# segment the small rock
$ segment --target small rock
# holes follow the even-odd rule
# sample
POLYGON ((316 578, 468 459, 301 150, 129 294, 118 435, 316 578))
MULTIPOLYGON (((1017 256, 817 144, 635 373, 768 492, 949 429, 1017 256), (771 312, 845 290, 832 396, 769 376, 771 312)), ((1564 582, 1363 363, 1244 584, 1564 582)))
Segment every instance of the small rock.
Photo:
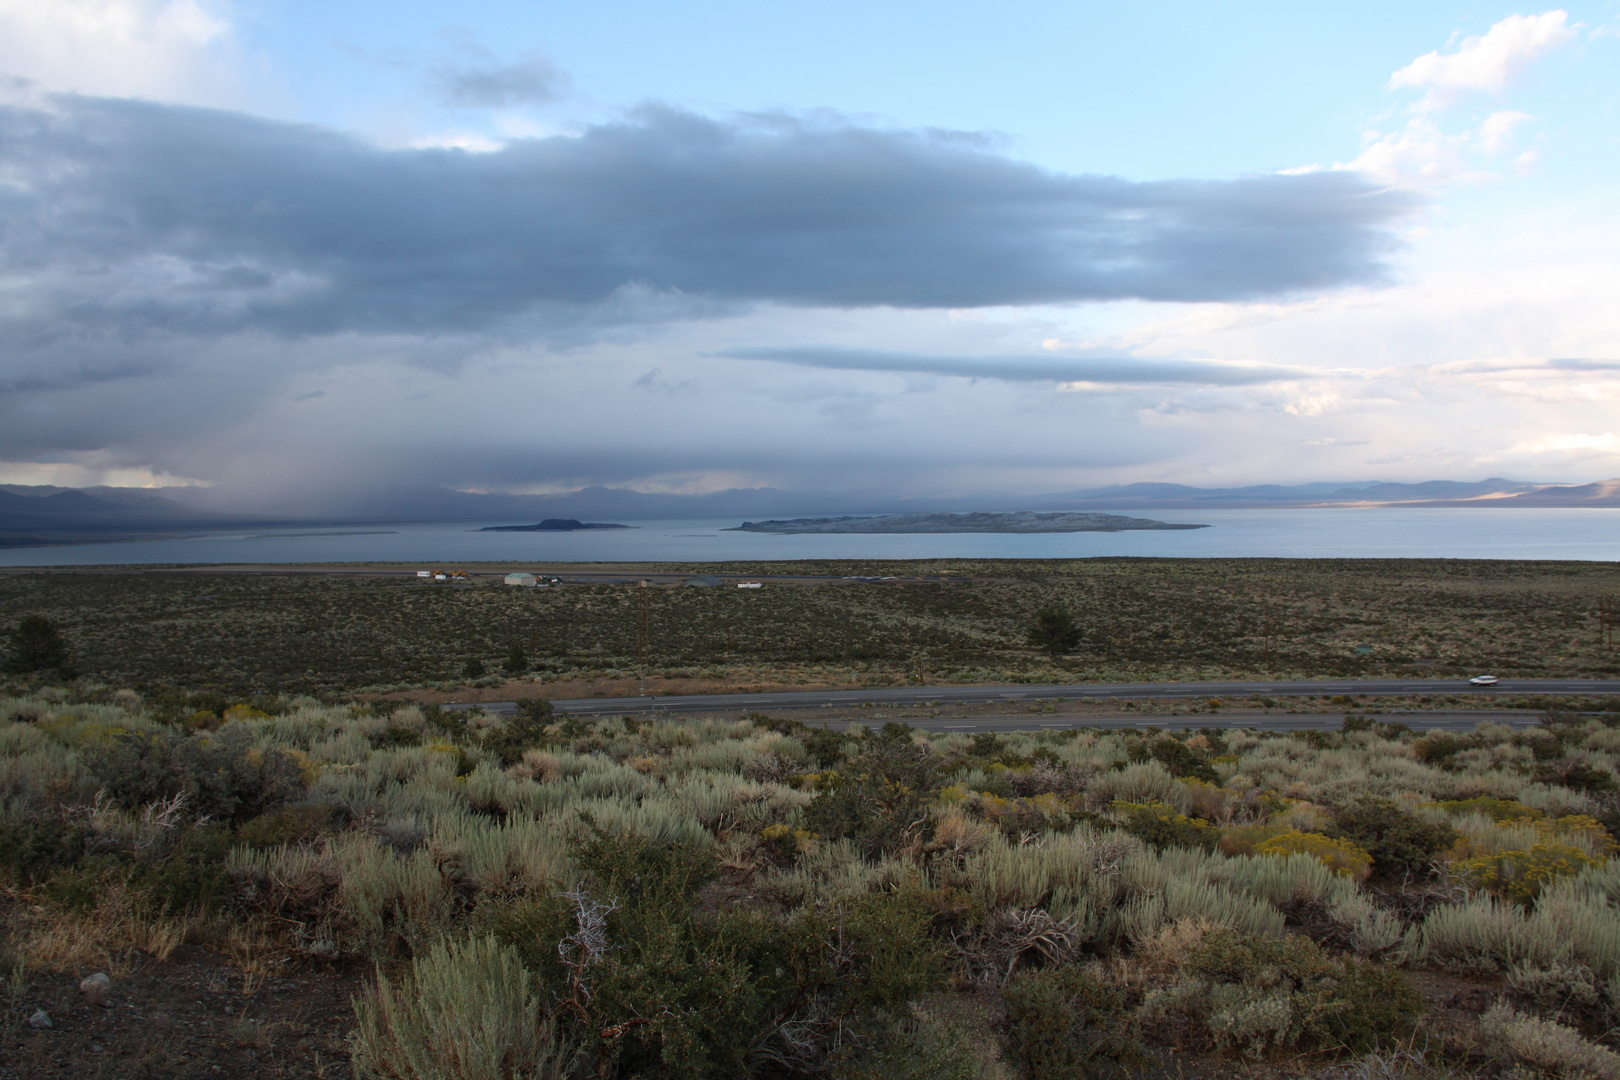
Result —
POLYGON ((50 1029, 54 1026, 49 1016, 43 1008, 38 1008, 27 1021, 28 1026, 36 1030, 50 1029))
POLYGON ((111 988, 111 981, 108 975, 98 972, 83 979, 78 987, 92 1005, 96 1004, 107 1005, 106 998, 111 988))

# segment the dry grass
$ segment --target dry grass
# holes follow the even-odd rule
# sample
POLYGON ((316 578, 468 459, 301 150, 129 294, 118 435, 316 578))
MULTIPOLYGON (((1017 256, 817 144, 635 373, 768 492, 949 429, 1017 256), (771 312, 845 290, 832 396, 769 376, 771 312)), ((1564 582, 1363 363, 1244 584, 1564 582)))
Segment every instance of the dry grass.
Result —
POLYGON ((199 923, 195 917, 153 916, 143 911, 120 886, 110 885, 102 892, 94 909, 86 912, 67 911, 51 903, 24 897, 12 922, 12 948, 18 960, 30 969, 82 975, 102 970, 117 979, 136 967, 143 955, 159 961, 167 959, 190 935, 199 923))

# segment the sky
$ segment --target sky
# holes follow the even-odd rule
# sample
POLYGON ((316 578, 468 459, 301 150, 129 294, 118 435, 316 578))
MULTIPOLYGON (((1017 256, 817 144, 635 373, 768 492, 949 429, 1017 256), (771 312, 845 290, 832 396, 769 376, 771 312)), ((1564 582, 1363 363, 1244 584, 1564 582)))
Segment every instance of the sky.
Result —
POLYGON ((1504 477, 1577 484, 1620 474, 1620 3, 1546 9, 1455 4, 1087 3, 478 2, 247 0, 0 0, 0 483, 190 487, 218 508, 297 513, 335 511, 358 492, 418 486, 541 494, 597 485, 675 493, 758 487, 941 498, 1064 491, 1146 480, 1200 485, 1504 477))

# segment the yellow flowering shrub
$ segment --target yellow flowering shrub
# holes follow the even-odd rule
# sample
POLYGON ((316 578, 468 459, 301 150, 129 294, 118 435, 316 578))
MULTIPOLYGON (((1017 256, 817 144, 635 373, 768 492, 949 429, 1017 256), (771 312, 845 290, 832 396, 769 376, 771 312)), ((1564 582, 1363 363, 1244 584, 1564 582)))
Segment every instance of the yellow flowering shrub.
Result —
POLYGON ((1452 865, 1453 872, 1471 884, 1495 895, 1528 904, 1548 885, 1562 878, 1572 876, 1588 866, 1600 865, 1603 860, 1589 856, 1577 848, 1564 844, 1550 842, 1533 844, 1528 850, 1502 851, 1457 861, 1452 865))
POLYGON ((817 834, 801 828, 795 828, 782 824, 772 824, 764 828, 760 834, 761 839, 772 852, 780 858, 790 860, 813 847, 818 838, 817 834))
POLYGON ((1283 822, 1265 822, 1241 826, 1229 827, 1222 832, 1220 843, 1222 851, 1229 856, 1254 855, 1259 844, 1290 831, 1290 826, 1283 822))
POLYGON ((1160 802, 1140 803, 1117 801, 1110 807, 1123 829, 1158 848, 1185 847, 1212 850, 1221 840, 1220 830, 1206 821, 1180 813, 1175 807, 1160 802))
POLYGON ((1291 830, 1273 836, 1255 845, 1254 854, 1259 856, 1303 853, 1313 856, 1336 873, 1360 882, 1370 876, 1373 859, 1370 854, 1348 839, 1334 839, 1322 834, 1291 830))
POLYGON ((1568 815, 1559 818, 1536 822, 1537 829, 1552 837, 1581 837, 1589 841, 1594 851, 1603 857, 1612 856, 1620 847, 1607 828, 1596 819, 1587 815, 1568 815))

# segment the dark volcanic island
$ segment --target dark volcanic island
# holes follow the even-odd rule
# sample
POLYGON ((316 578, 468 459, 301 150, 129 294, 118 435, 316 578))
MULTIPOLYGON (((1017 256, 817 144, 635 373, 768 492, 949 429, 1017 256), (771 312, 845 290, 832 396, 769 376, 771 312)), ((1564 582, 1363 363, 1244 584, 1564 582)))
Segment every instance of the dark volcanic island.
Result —
POLYGON ((484 527, 477 531, 566 531, 620 529, 634 528, 631 526, 614 523, 588 523, 573 519, 546 519, 536 524, 484 527))
POLYGON ((967 513, 895 514, 863 517, 851 516, 748 522, 729 530, 787 534, 826 533, 1050 533, 1196 529, 1210 527, 1202 524, 1174 524, 1156 520, 1090 512, 1026 512, 1005 513, 967 513))

